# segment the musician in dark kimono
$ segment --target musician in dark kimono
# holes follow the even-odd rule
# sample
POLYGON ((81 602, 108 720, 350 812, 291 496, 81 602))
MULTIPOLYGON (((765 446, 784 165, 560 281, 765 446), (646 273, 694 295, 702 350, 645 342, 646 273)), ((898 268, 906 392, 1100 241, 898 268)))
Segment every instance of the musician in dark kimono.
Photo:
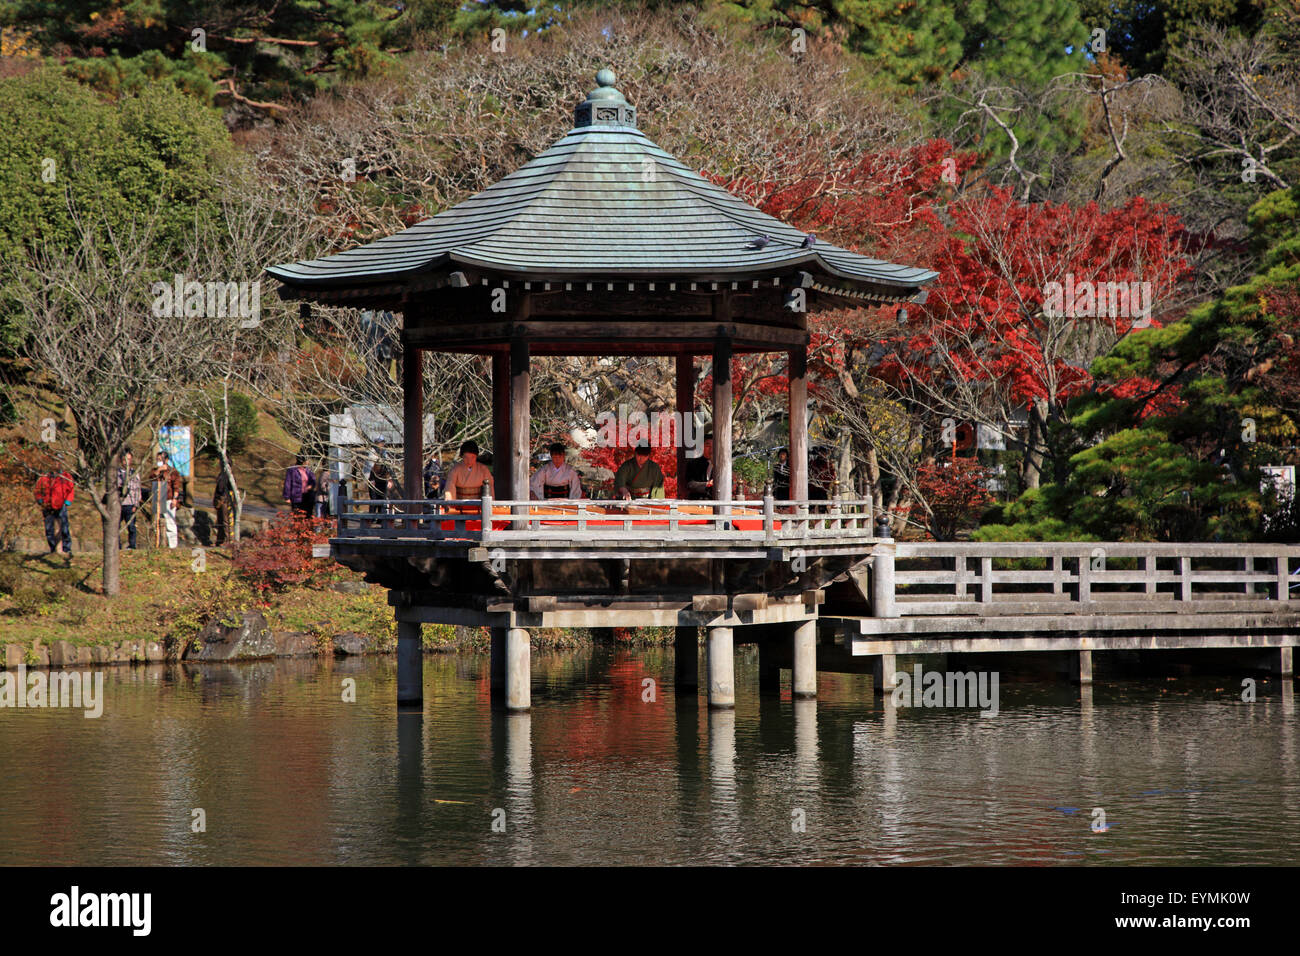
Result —
POLYGON ((530 480, 530 495, 533 500, 566 499, 577 499, 582 497, 580 478, 576 470, 566 462, 566 448, 563 443, 557 442, 549 446, 551 460, 535 471, 530 480))
POLYGON ((665 498, 665 480, 662 470, 651 458, 651 446, 643 442, 635 451, 633 457, 624 462, 617 471, 614 478, 614 493, 616 498, 630 499, 637 498, 665 498))

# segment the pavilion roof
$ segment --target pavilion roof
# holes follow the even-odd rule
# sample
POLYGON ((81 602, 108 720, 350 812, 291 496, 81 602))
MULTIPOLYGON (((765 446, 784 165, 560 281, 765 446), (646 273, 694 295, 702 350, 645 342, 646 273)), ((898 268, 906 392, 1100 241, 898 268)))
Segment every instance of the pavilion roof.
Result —
POLYGON ((603 69, 596 78, 601 85, 576 111, 577 126, 524 167, 462 203, 393 235, 329 256, 270 267, 268 272, 307 299, 312 291, 410 283, 438 272, 468 269, 505 279, 633 278, 690 280, 749 280, 806 271, 830 290, 864 294, 877 301, 914 299, 937 273, 862 256, 821 240, 805 248, 805 233, 760 211, 695 172, 664 151, 636 127, 635 110, 613 86, 613 74, 603 69), (759 249, 758 236, 769 237, 759 249))

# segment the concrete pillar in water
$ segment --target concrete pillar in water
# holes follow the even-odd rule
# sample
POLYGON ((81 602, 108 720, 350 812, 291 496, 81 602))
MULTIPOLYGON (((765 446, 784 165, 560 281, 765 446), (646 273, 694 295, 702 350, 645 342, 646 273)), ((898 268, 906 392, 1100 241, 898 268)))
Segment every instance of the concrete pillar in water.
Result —
POLYGON ((733 708, 735 703, 733 629, 726 627, 709 627, 708 632, 707 647, 708 689, 709 706, 717 708, 733 708))
POLYGON ((884 654, 874 658, 872 662, 873 684, 873 691, 875 695, 886 695, 892 693, 896 685, 895 675, 896 671, 896 654, 884 654))
POLYGON ((1088 685, 1092 683, 1093 679, 1093 670, 1092 651, 1088 650, 1082 650, 1077 652, 1077 668, 1075 671, 1075 683, 1083 685, 1088 685))
POLYGON ((675 627, 674 656, 674 684, 680 690, 697 690, 699 681, 698 672, 698 627, 675 627))
POLYGON ((793 632, 792 689, 794 698, 808 698, 816 696, 817 679, 816 642, 816 620, 807 620, 795 624, 793 632))
POLYGON ((1284 677, 1290 677, 1294 676, 1293 658, 1294 650, 1293 646, 1284 646, 1279 648, 1279 655, 1280 675, 1284 677))
POLYGON ((491 627, 490 632, 490 689, 491 699, 494 704, 503 703, 505 696, 506 678, 506 628, 498 627, 491 627))
POLYGON ((506 629, 505 652, 505 702, 507 710, 516 711, 527 710, 531 707, 530 686, 531 678, 529 633, 527 629, 514 627, 506 629))
POLYGON ((759 689, 761 694, 770 695, 779 695, 781 687, 781 676, 780 659, 778 655, 778 648, 770 641, 758 644, 759 656, 759 689))
POLYGON ((423 703, 422 640, 421 626, 420 622, 398 621, 398 678, 397 695, 399 708, 421 708, 423 703))

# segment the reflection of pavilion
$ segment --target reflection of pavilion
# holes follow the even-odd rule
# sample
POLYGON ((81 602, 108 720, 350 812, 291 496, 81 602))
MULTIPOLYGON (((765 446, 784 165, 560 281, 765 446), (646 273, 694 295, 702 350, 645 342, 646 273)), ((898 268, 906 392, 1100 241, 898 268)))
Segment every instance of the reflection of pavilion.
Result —
MULTIPOLYGON (((636 126, 636 114, 604 69, 593 92, 575 110, 575 129, 530 163, 478 195, 407 230, 334 256, 271 268, 286 298, 393 310, 402 313, 405 488, 421 488, 422 438, 421 350, 491 355, 496 501, 395 503, 401 511, 442 516, 417 520, 389 514, 365 521, 343 506, 333 555, 391 589, 399 625, 399 701, 419 701, 419 621, 492 626, 495 681, 512 709, 528 707, 528 627, 675 625, 680 647, 695 647, 695 627, 709 627, 710 703, 730 706, 733 629, 780 626, 793 630, 796 694, 815 692, 815 622, 823 588, 876 548, 867 502, 808 502, 807 377, 808 311, 918 301, 934 273, 867 258, 810 238, 703 179, 653 144, 636 126), (526 502, 530 459, 530 360, 532 355, 644 354, 676 357, 677 413, 693 412, 697 355, 712 357, 716 502, 699 510, 668 503, 617 510, 562 505, 543 514, 526 502), (786 352, 789 365, 790 501, 733 502, 731 357, 753 352, 786 352)), ((680 448, 677 473, 683 473, 686 449, 680 448)))

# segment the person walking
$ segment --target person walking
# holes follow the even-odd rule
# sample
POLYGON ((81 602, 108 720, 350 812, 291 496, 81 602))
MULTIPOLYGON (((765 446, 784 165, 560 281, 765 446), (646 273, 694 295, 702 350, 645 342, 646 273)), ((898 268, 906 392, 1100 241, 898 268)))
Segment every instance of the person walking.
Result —
POLYGON ((316 487, 316 478, 305 464, 305 456, 300 453, 296 457, 294 465, 287 469, 283 489, 283 495, 293 513, 311 516, 314 494, 316 487))
POLYGON ((230 532, 230 525, 235 511, 233 489, 225 468, 221 467, 219 471, 214 491, 212 502, 216 517, 216 527, 215 546, 220 547, 225 543, 230 532))
POLYGON ((122 456, 123 466, 117 470, 117 481, 121 504, 121 521, 126 523, 128 547, 131 551, 137 549, 137 532, 136 519, 142 500, 142 483, 138 471, 134 469, 133 453, 128 449, 122 456))
POLYGON ((66 470, 60 473, 51 472, 43 475, 37 480, 34 490, 35 500, 42 509, 44 528, 51 555, 59 550, 60 538, 65 555, 71 556, 72 548, 67 505, 73 500, 75 492, 71 474, 66 470))
POLYGON ((317 518, 332 518, 333 510, 332 494, 335 483, 328 464, 323 464, 316 472, 316 483, 314 513, 317 518))
POLYGON ((182 495, 182 479, 180 473, 169 464, 166 453, 160 450, 157 454, 155 466, 150 475, 150 481, 156 489, 154 507, 156 516, 160 516, 163 523, 167 546, 170 550, 178 547, 177 509, 182 495))

